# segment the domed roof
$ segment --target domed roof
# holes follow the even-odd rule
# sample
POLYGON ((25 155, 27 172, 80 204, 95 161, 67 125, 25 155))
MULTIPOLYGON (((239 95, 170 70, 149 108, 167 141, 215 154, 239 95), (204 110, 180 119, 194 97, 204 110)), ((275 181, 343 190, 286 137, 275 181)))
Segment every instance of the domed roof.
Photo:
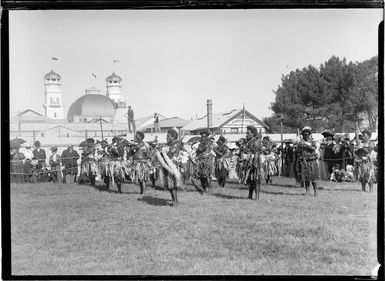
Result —
POLYGON ((54 72, 51 68, 51 71, 44 76, 44 79, 52 78, 61 79, 61 77, 58 73, 54 72))
POLYGON ((114 72, 106 78, 106 81, 114 80, 118 80, 120 83, 122 80, 123 79, 119 76, 114 73, 116 72, 114 72))
POLYGON ((93 117, 99 116, 106 117, 112 117, 115 113, 117 105, 114 101, 107 97, 103 95, 95 94, 86 94, 74 101, 70 107, 67 114, 67 118, 70 122, 74 122, 74 116, 93 117))

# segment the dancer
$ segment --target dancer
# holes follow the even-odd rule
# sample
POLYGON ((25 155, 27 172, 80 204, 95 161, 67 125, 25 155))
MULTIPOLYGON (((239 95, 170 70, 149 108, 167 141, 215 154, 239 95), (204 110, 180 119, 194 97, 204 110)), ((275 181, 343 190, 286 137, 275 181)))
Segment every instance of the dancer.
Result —
POLYGON ((317 182, 316 182, 319 178, 319 170, 317 161, 316 146, 315 141, 310 138, 312 132, 310 127, 304 127, 301 132, 303 139, 299 141, 295 151, 296 157, 296 172, 297 176, 301 183, 301 186, 305 186, 306 194, 310 194, 309 191, 310 183, 311 181, 314 191, 314 196, 317 196, 317 182))
POLYGON ((217 142, 217 147, 214 147, 213 149, 216 155, 215 160, 215 177, 217 178, 218 184, 222 187, 224 187, 229 173, 229 161, 228 159, 230 155, 229 149, 227 145, 225 144, 226 140, 224 136, 220 136, 217 142))

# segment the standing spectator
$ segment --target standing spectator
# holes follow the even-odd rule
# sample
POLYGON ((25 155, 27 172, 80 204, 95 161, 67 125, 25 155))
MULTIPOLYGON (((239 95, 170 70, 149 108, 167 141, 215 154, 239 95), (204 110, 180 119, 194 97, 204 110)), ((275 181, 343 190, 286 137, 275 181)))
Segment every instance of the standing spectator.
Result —
POLYGON ((154 133, 159 133, 161 132, 160 127, 159 121, 159 117, 157 113, 154 113, 154 133))
POLYGON ((134 112, 132 108, 130 107, 132 106, 128 106, 128 110, 127 115, 128 125, 129 133, 132 133, 131 125, 133 129, 134 134, 136 131, 136 130, 134 118, 134 112))
POLYGON ((66 178, 68 174, 69 176, 69 183, 74 183, 72 182, 76 181, 76 177, 78 170, 78 166, 77 161, 80 157, 78 153, 73 149, 73 145, 69 144, 65 150, 62 153, 61 157, 62 161, 62 165, 64 166, 63 175, 63 183, 67 183, 67 179, 66 178))
POLYGON ((341 146, 342 156, 342 164, 341 168, 346 171, 347 169, 347 165, 349 165, 353 166, 354 164, 354 160, 353 149, 354 149, 352 145, 348 136, 346 135, 342 142, 342 148, 341 146))
POLYGON ((32 174, 32 165, 31 163, 34 157, 33 153, 31 149, 32 146, 28 143, 25 146, 26 149, 24 153, 25 160, 24 161, 24 181, 30 183, 32 182, 32 178, 31 180, 32 174))
POLYGON ((18 145, 11 146, 10 156, 11 162, 11 182, 19 183, 23 183, 24 181, 24 165, 23 167, 24 154, 19 152, 20 144, 16 144, 18 145))
POLYGON ((38 140, 34 142, 35 150, 33 150, 34 159, 38 161, 38 163, 36 167, 37 172, 38 170, 38 179, 37 177, 38 182, 42 182, 46 181, 46 176, 43 175, 45 174, 39 173, 40 171, 41 173, 44 164, 46 164, 46 154, 45 150, 41 148, 41 145, 39 141, 38 140))
POLYGON ((284 176, 294 178, 294 144, 293 146, 294 141, 290 139, 288 140, 286 140, 284 150, 283 148, 284 166, 284 176))
POLYGON ((62 183, 62 178, 61 163, 61 159, 59 155, 57 152, 58 148, 55 146, 54 146, 51 148, 52 154, 49 158, 49 162, 51 169, 51 176, 50 180, 51 180, 54 182, 62 183))
POLYGON ((334 134, 331 132, 329 131, 325 131, 321 134, 323 135, 325 139, 323 143, 323 150, 324 152, 323 157, 325 162, 326 162, 328 174, 331 175, 333 172, 333 167, 335 162, 334 159, 334 153, 333 148, 335 144, 333 140, 334 134))
POLYGON ((334 162, 333 167, 339 166, 338 170, 339 168, 340 170, 343 164, 342 153, 342 137, 337 135, 335 135, 334 138, 335 143, 333 148, 334 156, 335 161, 334 162))

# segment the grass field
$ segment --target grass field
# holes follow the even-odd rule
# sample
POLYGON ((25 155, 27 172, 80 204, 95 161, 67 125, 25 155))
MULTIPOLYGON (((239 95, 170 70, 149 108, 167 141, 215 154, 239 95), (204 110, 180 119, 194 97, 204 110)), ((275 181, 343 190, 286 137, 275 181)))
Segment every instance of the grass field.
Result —
POLYGON ((275 177, 273 186, 263 186, 259 201, 246 199, 248 191, 244 185, 229 184, 224 188, 217 187, 214 181, 212 193, 201 195, 188 186, 185 191, 179 193, 179 207, 170 207, 170 193, 161 189, 148 188, 146 196, 139 195, 139 187, 131 184, 123 184, 123 194, 117 193, 114 188, 108 192, 103 187, 73 184, 69 185, 48 183, 39 185, 25 184, 11 184, 12 274, 19 275, 73 274, 80 275, 164 275, 193 275, 208 274, 212 275, 255 274, 318 274, 369 275, 376 264, 376 184, 373 193, 362 193, 357 183, 349 184, 345 183, 321 182, 318 197, 304 196, 304 190, 294 186, 294 179, 275 177))

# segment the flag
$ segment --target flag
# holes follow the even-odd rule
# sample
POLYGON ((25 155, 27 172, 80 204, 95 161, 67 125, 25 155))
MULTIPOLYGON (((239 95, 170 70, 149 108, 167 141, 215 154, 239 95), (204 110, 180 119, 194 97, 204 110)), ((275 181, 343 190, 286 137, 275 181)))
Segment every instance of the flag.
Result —
POLYGON ((96 79, 96 75, 93 73, 92 72, 92 76, 96 79))
POLYGON ((119 60, 113 60, 114 63, 119 62, 119 60))
POLYGON ((51 61, 57 60, 55 61, 59 60, 55 57, 50 58, 53 60, 51 61))

